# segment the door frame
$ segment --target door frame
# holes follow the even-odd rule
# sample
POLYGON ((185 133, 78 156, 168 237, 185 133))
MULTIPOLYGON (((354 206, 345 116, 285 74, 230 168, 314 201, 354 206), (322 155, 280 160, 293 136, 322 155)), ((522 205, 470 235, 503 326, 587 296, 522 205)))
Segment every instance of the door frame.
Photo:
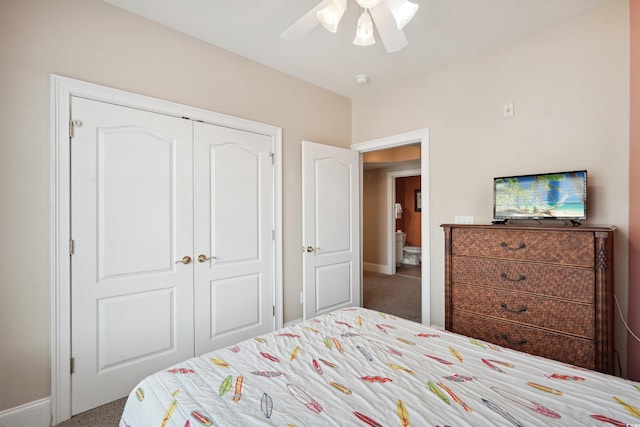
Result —
MULTIPOLYGON (((422 280, 421 293, 422 323, 429 325, 431 321, 431 253, 430 228, 431 230, 429 184, 429 128, 417 130, 363 142, 352 144, 351 148, 362 153, 417 143, 421 143, 421 176, 422 198, 422 225, 421 229, 422 245, 422 280)), ((360 168, 360 202, 361 228, 362 226, 362 204, 363 166, 361 155, 360 168)), ((391 218, 391 209, 386 214, 391 218)), ((388 246, 392 247, 393 241, 390 241, 388 246)), ((361 230, 361 239, 363 234, 361 230)))
POLYGON ((70 223, 71 219, 70 202, 71 191, 70 184, 71 165, 70 160, 70 125, 71 97, 75 96, 192 120, 239 129, 270 136, 273 142, 274 158, 274 256, 273 299, 275 306, 274 329, 280 329, 283 323, 282 214, 282 128, 158 99, 52 74, 50 78, 51 120, 51 188, 50 282, 51 298, 51 403, 53 426, 71 417, 71 318, 70 223))
POLYGON ((387 173, 386 201, 387 213, 387 240, 389 243, 387 246, 387 274, 396 274, 396 263, 394 262, 395 242, 395 219, 392 213, 395 204, 396 196, 396 187, 395 185, 397 178, 414 176, 418 176, 422 173, 420 169, 411 169, 407 170, 392 171, 387 173))

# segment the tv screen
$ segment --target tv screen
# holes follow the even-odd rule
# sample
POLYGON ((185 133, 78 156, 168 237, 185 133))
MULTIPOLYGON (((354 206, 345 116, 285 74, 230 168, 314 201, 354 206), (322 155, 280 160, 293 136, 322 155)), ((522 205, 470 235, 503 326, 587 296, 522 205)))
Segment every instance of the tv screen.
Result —
POLYGON ((587 179, 587 170, 579 171, 505 177, 494 178, 494 218, 498 220, 525 219, 564 219, 571 220, 586 219, 587 179))

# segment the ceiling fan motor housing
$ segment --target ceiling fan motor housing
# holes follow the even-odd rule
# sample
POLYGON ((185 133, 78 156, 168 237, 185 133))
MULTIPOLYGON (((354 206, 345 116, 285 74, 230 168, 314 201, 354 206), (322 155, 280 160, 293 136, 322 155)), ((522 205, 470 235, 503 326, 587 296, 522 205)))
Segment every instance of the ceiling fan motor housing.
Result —
POLYGON ((356 0, 356 1, 360 7, 367 9, 370 9, 376 6, 382 0, 356 0))

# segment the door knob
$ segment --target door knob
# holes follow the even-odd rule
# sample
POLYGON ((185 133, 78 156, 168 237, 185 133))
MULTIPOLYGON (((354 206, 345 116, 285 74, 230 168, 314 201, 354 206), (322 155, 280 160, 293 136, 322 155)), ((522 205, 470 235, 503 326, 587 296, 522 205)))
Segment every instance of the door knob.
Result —
POLYGON ((191 262, 192 261, 190 256, 184 256, 182 259, 175 262, 177 265, 177 263, 190 264, 191 262))
POLYGON ((320 248, 315 248, 311 246, 307 246, 306 248, 306 252, 310 253, 315 252, 313 251, 319 249, 320 248))
POLYGON ((203 263, 207 261, 208 260, 214 260, 217 258, 214 256, 207 257, 207 256, 203 254, 199 254, 198 257, 198 262, 203 263))

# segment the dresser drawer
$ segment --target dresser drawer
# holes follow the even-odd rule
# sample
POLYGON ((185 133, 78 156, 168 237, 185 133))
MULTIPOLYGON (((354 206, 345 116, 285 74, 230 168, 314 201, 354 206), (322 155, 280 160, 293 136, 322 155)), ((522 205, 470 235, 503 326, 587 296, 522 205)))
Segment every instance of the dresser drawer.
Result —
POLYGON ((589 267, 594 267, 594 248, 593 233, 550 231, 535 231, 487 229, 461 228, 454 228, 452 232, 452 255, 499 258, 589 267))
POLYGON ((552 331, 575 335, 592 340, 595 336, 594 306, 546 297, 461 284, 454 284, 452 288, 453 308, 454 313, 461 310, 528 325, 541 327, 552 331))
POLYGON ((586 303, 593 303, 594 293, 595 273, 593 269, 512 261, 489 258, 481 258, 457 256, 452 256, 452 283, 460 283, 494 287, 507 290, 512 290, 558 297, 586 303))
POLYGON ((589 369, 595 369, 595 348, 594 341, 549 332, 531 327, 516 324, 469 313, 454 311, 452 331, 505 347, 583 367, 589 369))

